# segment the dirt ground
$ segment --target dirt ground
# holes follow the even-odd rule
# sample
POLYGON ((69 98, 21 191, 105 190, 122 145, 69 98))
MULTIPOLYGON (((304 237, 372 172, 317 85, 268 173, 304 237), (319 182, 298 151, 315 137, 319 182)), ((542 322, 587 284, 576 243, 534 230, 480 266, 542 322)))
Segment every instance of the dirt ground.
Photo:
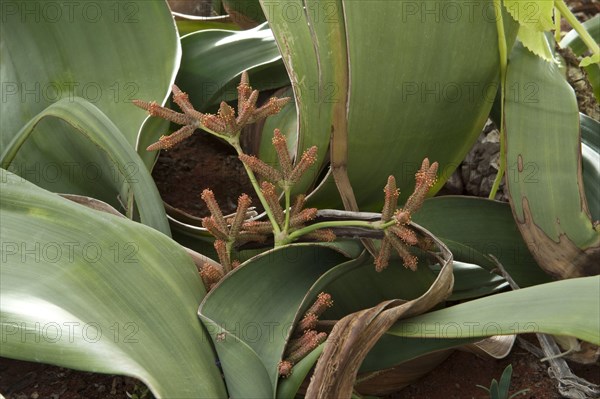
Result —
MULTIPOLYGON (((516 345, 508 357, 502 360, 486 359, 464 352, 457 351, 431 373, 396 394, 391 395, 386 399, 482 399, 490 397, 478 385, 489 386, 493 378, 499 380, 504 368, 512 363, 513 371, 511 393, 524 389, 530 389, 527 393, 518 397, 525 399, 560 399, 556 386, 556 382, 549 377, 546 371, 547 366, 529 352, 516 345)), ((0 390, 7 399, 127 399, 127 393, 140 392, 144 386, 133 378, 76 371, 47 365, 0 358, 0 390)), ((574 374, 600 385, 600 368, 598 364, 588 366, 571 364, 574 374)), ((529 341, 535 342, 533 335, 529 341)), ((153 397, 148 394, 146 399, 153 397)))
MULTIPOLYGON (((254 191, 241 162, 233 149, 228 144, 224 143, 204 132, 198 131, 187 140, 185 145, 178 146, 168 151, 162 151, 153 170, 153 176, 161 195, 166 203, 190 215, 198 217, 208 216, 209 212, 200 196, 204 188, 209 188, 213 191, 224 214, 236 212, 238 195, 245 193, 252 197, 254 191)), ((253 205, 259 202, 253 198, 253 205)))

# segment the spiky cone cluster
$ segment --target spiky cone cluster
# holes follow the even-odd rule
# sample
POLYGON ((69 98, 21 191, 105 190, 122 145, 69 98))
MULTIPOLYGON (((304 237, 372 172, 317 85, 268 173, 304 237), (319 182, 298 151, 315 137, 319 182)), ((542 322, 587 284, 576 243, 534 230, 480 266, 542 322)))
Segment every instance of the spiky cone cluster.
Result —
POLYGON ((416 182, 415 189, 402 208, 397 209, 397 205, 399 194, 394 176, 390 176, 384 189, 385 197, 381 218, 382 225, 393 220, 396 223, 384 229, 384 234, 379 253, 375 260, 376 271, 380 272, 388 266, 392 250, 396 251, 403 260, 404 266, 414 271, 417 267, 418 261, 417 257, 411 254, 409 250, 410 246, 428 247, 432 244, 426 239, 419 239, 416 234, 409 226, 412 216, 422 205, 430 188, 435 184, 438 166, 437 161, 430 165, 429 161, 426 157, 422 163, 421 167, 415 176, 416 182))
MULTIPOLYGON (((202 224, 215 238, 214 246, 225 275, 233 269, 240 263, 236 261, 232 261, 230 257, 231 249, 234 243, 241 243, 249 241, 259 241, 263 240, 263 236, 248 232, 242 231, 242 226, 244 222, 247 210, 251 204, 251 200, 248 195, 243 194, 239 197, 236 212, 233 216, 226 219, 223 214, 216 200, 213 191, 206 189, 202 192, 201 196, 210 212, 211 216, 202 219, 202 224)), ((210 280, 211 284, 219 281, 210 280)))
POLYGON ((263 179, 277 185, 282 189, 292 188, 317 160, 317 147, 313 146, 304 151, 304 152, 297 163, 294 167, 287 148, 286 139, 279 129, 275 129, 272 143, 276 151, 280 168, 279 169, 267 164, 255 156, 245 154, 241 154, 239 157, 249 168, 263 179))
POLYGON ((279 364, 279 373, 281 377, 286 378, 290 376, 294 365, 305 357, 319 345, 327 340, 327 334, 316 330, 318 319, 323 313, 327 309, 334 305, 332 299, 329 294, 322 292, 318 296, 315 302, 306 312, 294 331, 294 337, 289 341, 284 354, 284 359, 279 364))
POLYGON ((250 86, 247 72, 243 71, 238 89, 238 102, 237 117, 235 109, 225 102, 221 102, 220 107, 217 114, 202 113, 194 109, 187 94, 181 91, 177 85, 172 85, 173 100, 183 112, 177 112, 159 105, 155 102, 147 102, 140 100, 132 100, 135 105, 149 112, 150 115, 159 117, 184 126, 169 136, 161 136, 159 141, 148 146, 147 150, 152 151, 163 149, 168 149, 183 141, 194 133, 195 129, 200 128, 212 134, 225 139, 239 140, 239 134, 243 127, 272 115, 277 114, 290 99, 289 97, 280 98, 272 97, 263 105, 258 108, 256 104, 259 93, 250 86))
POLYGON ((208 291, 212 290, 217 283, 221 280, 224 275, 223 269, 209 263, 204 263, 204 264, 200 271, 200 275, 202 279, 206 289, 208 291))
MULTIPOLYGON (((275 129, 272 143, 275 148, 278 157, 279 169, 267 164, 255 156, 244 154, 238 155, 244 164, 263 179, 260 189, 281 231, 288 234, 302 227, 308 222, 314 219, 317 214, 316 208, 310 208, 304 209, 305 195, 297 195, 294 202, 288 211, 290 215, 286 215, 279 201, 279 193, 278 188, 283 192, 289 192, 292 188, 317 160, 317 147, 313 146, 304 152, 297 163, 293 165, 287 149, 286 139, 279 129, 275 129)), ((260 222, 254 221, 244 224, 243 229, 258 234, 267 234, 273 230, 270 222, 260 222)), ((332 241, 336 238, 331 230, 321 229, 307 234, 303 237, 320 241, 332 241)))

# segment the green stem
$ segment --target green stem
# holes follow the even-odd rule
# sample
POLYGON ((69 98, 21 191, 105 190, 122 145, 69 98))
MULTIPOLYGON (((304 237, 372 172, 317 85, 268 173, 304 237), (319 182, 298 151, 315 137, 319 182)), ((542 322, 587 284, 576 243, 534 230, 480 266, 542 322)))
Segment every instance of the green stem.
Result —
POLYGON ((286 234, 287 232, 289 227, 290 215, 290 209, 291 203, 290 199, 291 195, 291 188, 287 186, 284 190, 285 198, 285 221, 283 230, 286 234))
MULTIPOLYGON (((252 185, 263 207, 264 208, 273 227, 274 234, 277 235, 281 233, 281 230, 266 200, 263 195, 257 180, 253 172, 246 164, 242 162, 245 169, 252 185)), ((239 141, 229 140, 230 144, 234 147, 239 156, 244 153, 239 144, 239 141)))
MULTIPOLYGON (((227 241, 226 244, 226 249, 227 255, 229 259, 229 264, 231 265, 232 262, 231 255, 234 242, 230 241, 227 241)), ((225 267, 225 265, 223 265, 224 267, 224 274, 226 275, 230 272, 232 268, 231 266, 225 267)))
POLYGON ((504 175, 506 167, 506 152, 505 123, 504 111, 505 99, 505 91, 506 75, 508 52, 503 21, 501 0, 494 0, 494 9, 496 13, 496 21, 498 36, 498 42, 500 62, 500 80, 501 100, 500 153, 499 169, 491 190, 489 197, 490 199, 494 199, 504 175))
POLYGON ((347 220, 343 221, 331 221, 316 223, 299 229, 290 233, 280 245, 290 243, 304 235, 320 229, 335 227, 361 227, 376 230, 382 230, 397 223, 393 220, 385 223, 378 221, 371 222, 362 220, 347 220))
POLYGON ((594 55, 600 54, 600 47, 591 36, 575 16, 569 9, 563 0, 554 0, 555 7, 567 21, 572 28, 577 32, 582 40, 594 55))
POLYGON ((555 9, 554 17, 555 27, 555 35, 554 35, 556 43, 559 43, 561 39, 561 15, 560 11, 557 10, 559 9, 555 9))
POLYGON ((232 136, 227 134, 221 133, 216 132, 208 128, 202 124, 198 120, 196 123, 196 127, 203 130, 208 133, 222 139, 230 144, 230 145, 235 146, 234 142, 235 143, 239 143, 239 139, 240 133, 239 131, 232 136))

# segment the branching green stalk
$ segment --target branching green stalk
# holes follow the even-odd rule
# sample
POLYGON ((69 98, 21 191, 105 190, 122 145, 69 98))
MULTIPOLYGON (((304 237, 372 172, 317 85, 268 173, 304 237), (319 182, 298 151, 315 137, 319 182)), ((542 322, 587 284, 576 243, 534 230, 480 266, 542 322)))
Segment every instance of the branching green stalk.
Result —
POLYGON ((554 12, 555 33, 554 37, 557 44, 561 41, 561 12, 557 9, 555 7, 554 12))
POLYGON ((575 16, 569 9, 563 0, 554 0, 555 7, 560 13, 567 21, 572 28, 577 32, 582 40, 593 54, 594 55, 600 54, 600 47, 591 36, 575 16))
MULTIPOLYGON (((254 189, 273 227, 274 234, 278 235, 282 232, 268 204, 261 191, 257 180, 253 172, 246 164, 242 162, 247 174, 254 189)), ((229 141, 239 155, 243 154, 243 150, 239 144, 239 140, 235 141, 229 141)))
POLYGON ((304 235, 320 229, 336 227, 361 227, 374 230, 382 230, 395 224, 395 219, 385 223, 378 221, 371 222, 362 220, 348 220, 344 221, 329 221, 312 224, 292 232, 279 244, 282 245, 290 243, 304 235))
POLYGON ((200 129, 231 144, 229 145, 235 146, 236 143, 239 143, 240 131, 239 131, 234 135, 232 136, 224 134, 219 133, 212 130, 198 122, 196 125, 198 130, 199 129, 200 129))
POLYGON ((506 169, 506 156, 505 119, 504 111, 505 101, 505 89, 508 51, 507 47, 503 20, 502 11, 502 4, 501 0, 494 0, 494 9, 496 13, 496 21, 498 36, 498 42, 500 62, 500 83, 501 97, 500 140, 500 150, 499 169, 491 190, 489 197, 490 199, 494 199, 498 190, 506 169))
POLYGON ((229 241, 227 242, 226 243, 226 249, 227 255, 229 259, 229 266, 224 269, 224 273, 227 274, 231 271, 232 267, 231 266, 232 260, 231 256, 234 242, 229 241))
POLYGON ((290 201, 291 193, 291 188, 287 186, 284 190, 285 200, 285 221, 283 230, 286 234, 289 228, 290 215, 291 199, 290 201))

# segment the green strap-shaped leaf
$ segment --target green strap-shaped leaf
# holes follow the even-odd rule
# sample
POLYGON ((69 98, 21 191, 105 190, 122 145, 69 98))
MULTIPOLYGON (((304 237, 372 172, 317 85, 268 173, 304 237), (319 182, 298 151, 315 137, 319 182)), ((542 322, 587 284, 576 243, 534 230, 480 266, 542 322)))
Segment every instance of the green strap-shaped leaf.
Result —
POLYGON ((434 352, 455 348, 474 343, 480 340, 479 338, 454 338, 432 339, 433 337, 420 338, 408 337, 400 337, 386 333, 371 350, 365 359, 360 369, 361 373, 365 373, 388 369, 403 363, 434 352))
POLYGON ((585 192, 592 220, 596 221, 600 221, 600 185, 596 183, 600 182, 600 123, 585 115, 580 113, 580 120, 582 144, 582 159, 583 179, 585 187, 585 192))
MULTIPOLYGON (((162 103, 166 97, 179 65, 180 51, 179 38, 166 1, 101 2, 85 0, 76 3, 62 2, 48 4, 44 2, 12 1, 2 9, 2 22, 0 26, 0 78, 3 98, 0 104, 0 143, 3 149, 28 121, 51 104, 60 100, 71 101, 77 96, 91 102, 106 114, 120 130, 129 146, 134 147, 140 126, 146 116, 145 112, 130 103, 134 98, 153 99, 162 103)), ((112 179, 104 163, 107 159, 96 156, 97 148, 85 140, 79 140, 65 132, 65 125, 57 121, 45 121, 16 158, 12 170, 41 186, 55 192, 66 192, 86 195, 101 199, 116 207, 120 206, 112 189, 106 182, 112 179)))
POLYGON ((0 268, 0 356, 52 364, 86 371, 129 375, 142 380, 158 398, 184 398, 227 397, 208 337, 197 318, 196 309, 206 291, 189 255, 175 242, 155 230, 120 217, 89 209, 39 188, 12 173, 0 169, 0 234, 2 262, 0 268))
MULTIPOLYGON (((536 250, 530 242, 524 241, 520 235, 508 204, 480 198, 456 196, 442 196, 426 200, 421 210, 414 215, 413 220, 426 228, 443 241, 451 250, 456 260, 470 264, 475 264, 490 272, 497 267, 490 255, 495 256, 521 288, 551 281, 534 260, 530 252, 536 250)), ((466 282, 455 277, 455 290, 466 282)), ((478 289, 477 285, 471 285, 472 289, 478 289)), ((462 288, 467 289, 467 285, 462 288)), ((455 271, 461 268, 457 267, 455 271)))
POLYGON ((600 233, 593 226, 584 191, 581 166, 581 151, 578 108, 574 92, 562 76, 556 65, 545 62, 529 52, 520 45, 516 45, 512 52, 507 74, 507 88, 515 88, 506 99, 505 113, 507 160, 508 169, 506 179, 514 215, 522 235, 539 265, 550 274, 564 278, 597 274, 599 270, 600 244, 600 233))
MULTIPOLYGON (((73 128, 69 130, 64 129, 72 136, 82 136, 81 141, 92 143, 97 153, 97 159, 103 159, 103 164, 110 167, 98 170, 110 171, 104 179, 94 183, 99 184, 106 183, 116 193, 120 187, 119 183, 124 182, 134 195, 140 214, 141 222, 169 235, 170 231, 160 196, 152 178, 144 165, 132 147, 128 145, 125 139, 116 125, 94 105, 83 99, 77 97, 70 100, 61 100, 51 105, 28 122, 3 149, 0 159, 3 168, 7 168, 12 165, 21 150, 31 138, 44 133, 38 131, 38 126, 46 119, 57 119, 73 128)), ((127 190, 121 190, 121 196, 127 195, 127 190)))
POLYGON ((230 398, 260 397, 274 397, 278 382, 278 366, 292 327, 323 288, 323 284, 315 284, 320 276, 347 259, 334 249, 313 245, 294 245, 267 252, 255 257, 243 264, 219 283, 204 300, 199 309, 199 315, 212 338, 223 369, 230 398))
POLYGON ((327 285, 326 291, 331 294, 335 301, 335 306, 327 310, 323 317, 325 319, 338 320, 351 313, 375 306, 384 301, 398 298, 408 300, 415 299, 427 291, 435 279, 436 275, 421 259, 418 269, 414 272, 405 268, 399 258, 393 258, 387 268, 381 272, 376 272, 373 258, 367 254, 357 259, 354 267, 345 274, 327 285))
POLYGON ((298 145, 296 153, 299 157, 305 149, 312 146, 318 146, 318 162, 294 188, 299 192, 305 192, 314 185, 322 168, 327 164, 327 155, 332 130, 345 138, 347 134, 345 110, 348 85, 348 74, 347 55, 341 1, 307 1, 295 0, 282 3, 275 3, 266 1, 260 1, 276 40, 291 81, 296 101, 298 145))
POLYGON ((453 267, 453 271, 455 282, 453 288, 452 295, 447 299, 450 301, 457 301, 471 299, 490 295, 508 287, 508 283, 504 278, 485 269, 475 264, 454 261, 453 267))
POLYGON ((176 83, 180 88, 189 93, 191 103, 199 110, 205 110, 211 106, 217 105, 221 101, 230 101, 238 98, 236 88, 239 83, 241 73, 245 70, 249 71, 251 85, 256 89, 262 90, 281 87, 287 85, 289 81, 282 66, 281 56, 278 51, 271 31, 265 23, 255 28, 243 31, 213 30, 204 30, 187 35, 181 39, 183 55, 181 67, 178 74, 176 83))
MULTIPOLYGON (((440 162, 441 178, 435 189, 440 188, 460 162, 479 134, 491 107, 498 82, 498 60, 496 21, 483 15, 494 15, 490 4, 467 16, 467 9, 457 18, 455 4, 449 7, 441 3, 429 8, 422 2, 366 1, 289 2, 278 6, 264 0, 262 4, 281 51, 293 84, 298 110, 299 150, 316 144, 322 152, 332 138, 331 158, 332 168, 347 174, 357 205, 364 211, 381 209, 383 199, 381 189, 390 173, 395 175, 404 200, 414 188, 414 174, 425 157, 440 162), (284 7, 303 10, 296 19, 289 19, 283 11, 284 7)), ((335 188, 330 177, 310 198, 317 207, 339 207, 335 188)), ((348 182, 338 177, 335 182, 343 197, 345 206, 351 205, 348 182)), ((506 17, 507 40, 511 46, 516 36, 517 23, 506 17)), ((316 167, 314 177, 318 177, 321 167, 316 167)))
POLYGON ((184 19, 181 15, 177 15, 176 23, 178 30, 180 36, 184 36, 194 32, 211 29, 216 29, 237 30, 240 28, 235 24, 229 21, 229 20, 226 16, 212 17, 201 17, 184 19))
MULTIPOLYGON (((437 276, 424 261, 415 272, 405 269, 400 259, 393 259, 390 265, 383 271, 379 273, 375 271, 372 258, 366 255, 354 261, 354 267, 347 269, 345 274, 330 282, 325 289, 335 300, 335 305, 323 315, 324 319, 339 319, 352 312, 373 306, 383 301, 398 298, 406 300, 415 299, 427 291, 437 276)), ((392 367, 403 362, 436 350, 445 349, 472 343, 473 339, 438 342, 429 342, 425 340, 411 339, 411 344, 405 346, 394 337, 384 336, 369 353, 360 368, 360 372, 369 372, 392 367)), ((459 262, 453 262, 455 282, 452 295, 449 299, 489 294, 506 284, 503 279, 480 267, 459 262)))
POLYGON ((443 338, 469 338, 520 333, 541 333, 572 336, 596 345, 600 344, 600 276, 577 278, 548 283, 487 297, 400 321, 389 330, 388 334, 404 337, 443 338))

